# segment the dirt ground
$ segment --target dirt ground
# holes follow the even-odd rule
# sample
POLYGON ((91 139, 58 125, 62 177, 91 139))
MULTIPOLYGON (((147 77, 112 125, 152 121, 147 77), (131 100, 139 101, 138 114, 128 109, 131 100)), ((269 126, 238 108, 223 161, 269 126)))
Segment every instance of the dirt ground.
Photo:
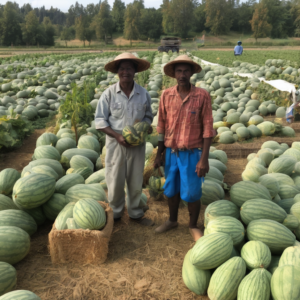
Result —
MULTIPOLYGON (((48 234, 53 226, 50 222, 40 227, 37 233, 31 237, 31 249, 29 255, 19 263, 15 265, 18 273, 17 289, 24 289, 32 291, 44 300, 63 300, 67 299, 96 300, 102 299, 131 300, 147 299, 156 300, 164 300, 173 299, 184 300, 197 299, 205 300, 209 298, 202 296, 197 296, 188 290, 182 281, 181 270, 184 257, 187 252, 194 244, 188 230, 188 222, 189 218, 187 208, 181 207, 179 213, 179 227, 171 232, 159 235, 155 234, 154 229, 168 218, 168 209, 166 201, 153 201, 149 200, 149 209, 145 216, 155 219, 155 226, 151 228, 145 228, 131 222, 126 213, 121 221, 115 224, 109 247, 109 252, 107 262, 99 266, 88 265, 84 266, 58 266, 52 265, 48 249, 48 234)), ((15 168, 20 171, 30 162, 38 136, 42 134, 45 130, 36 130, 33 135, 26 139, 22 148, 0 156, 0 170, 9 167, 15 168)), ((240 180, 240 175, 245 165, 245 158, 229 159, 225 180, 231 185, 240 180)), ((199 220, 199 226, 203 226, 203 215, 205 207, 203 205, 199 220)))

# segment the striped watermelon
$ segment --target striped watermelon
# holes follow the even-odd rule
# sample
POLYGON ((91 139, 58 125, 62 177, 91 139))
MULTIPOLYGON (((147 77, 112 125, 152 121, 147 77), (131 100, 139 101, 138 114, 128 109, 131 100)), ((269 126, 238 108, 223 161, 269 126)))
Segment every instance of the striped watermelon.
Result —
POLYGON ((59 176, 51 167, 44 165, 38 165, 40 166, 33 167, 30 172, 32 173, 39 174, 43 174, 52 177, 56 180, 58 180, 59 176))
POLYGON ((273 177, 269 175, 271 174, 266 174, 260 177, 259 178, 259 183, 264 186, 268 189, 272 198, 273 198, 278 194, 280 187, 278 181, 273 177))
POLYGON ((208 295, 210 300, 233 300, 236 298, 239 285, 246 273, 246 265, 243 259, 239 257, 233 257, 223 264, 216 269, 211 278, 208 289, 208 295))
POLYGON ((85 135, 84 135, 80 137, 78 143, 78 148, 81 149, 89 149, 93 150, 99 154, 100 154, 100 144, 98 141, 98 140, 91 136, 85 135))
POLYGON ((239 219, 240 215, 239 208, 233 203, 227 200, 219 200, 210 204, 206 207, 204 216, 205 218, 204 225, 207 226, 209 222, 210 221, 218 217, 223 216, 230 216, 239 219))
POLYGON ((286 265, 291 265, 296 266, 300 268, 300 247, 296 246, 294 246, 286 248, 280 258, 278 266, 280 267, 286 265))
POLYGON ((278 205, 282 208, 288 213, 286 214, 290 214, 290 210, 294 203, 294 199, 292 198, 288 198, 290 199, 283 199, 276 204, 278 205))
POLYGON ((85 157, 91 160, 92 163, 95 164, 99 156, 99 155, 96 151, 88 149, 81 149, 75 148, 73 149, 69 149, 63 152, 61 156, 61 163, 64 167, 66 169, 70 167, 70 161, 72 157, 76 155, 80 155, 85 157))
POLYGON ((144 141, 140 136, 134 127, 127 125, 129 126, 125 126, 122 132, 122 135, 127 143, 133 146, 137 146, 142 144, 144 141))
POLYGON ((270 298, 270 285, 271 275, 267 270, 263 269, 255 269, 248 275, 242 280, 239 286, 237 296, 237 300, 269 300, 270 298))
POLYGON ((13 209, 10 209, 6 210, 0 211, 0 227, 3 226, 14 226, 22 229, 28 233, 30 235, 34 234, 37 230, 37 225, 34 219, 27 213, 25 211, 13 209))
POLYGON ((282 223, 288 214, 279 206, 277 204, 265 199, 252 199, 254 200, 249 200, 244 203, 241 208, 240 211, 242 221, 247 225, 253 220, 262 219, 268 219, 276 221, 280 223, 282 223))
POLYGON ((294 198, 299 192, 299 190, 297 186, 284 185, 280 185, 279 195, 281 198, 282 199, 294 198))
POLYGON ((17 290, 8 293, 0 297, 0 300, 40 300, 42 299, 35 294, 29 291, 25 290, 17 290))
POLYGON ((18 180, 14 186, 13 190, 13 194, 12 196, 13 200, 17 206, 23 209, 31 209, 40 206, 48 200, 53 194, 55 190, 55 184, 56 182, 54 178, 46 175, 40 174, 33 174, 35 173, 29 175, 18 180))
POLYGON ((259 241, 250 241, 244 245, 241 251, 241 256, 244 260, 245 261, 247 266, 250 270, 258 268, 263 268, 267 269, 271 262, 271 254, 270 250, 267 245, 259 241))
POLYGON ((75 204, 73 212, 73 217, 76 223, 80 228, 92 230, 99 230, 103 228, 105 226, 106 222, 106 215, 105 211, 102 206, 98 202, 93 199, 92 199, 85 198, 80 200, 75 204))
POLYGON ((96 172, 95 172, 91 175, 85 180, 85 184, 101 183, 100 182, 105 179, 105 168, 100 170, 96 172))
POLYGON ((44 145, 48 145, 55 146, 58 140, 57 136, 55 134, 46 132, 47 133, 43 133, 37 140, 36 143, 36 147, 42 146, 44 145))
POLYGON ((38 226, 43 225, 46 220, 46 215, 45 217, 44 213, 42 209, 42 206, 40 206, 32 209, 24 210, 24 211, 32 217, 35 221, 38 226))
POLYGON ((73 173, 71 174, 65 175, 56 182, 55 191, 57 193, 58 193, 65 195, 69 188, 70 188, 78 184, 84 184, 85 180, 84 179, 80 174, 73 173))
POLYGON ((271 173, 267 175, 275 179, 276 179, 279 185, 279 186, 284 185, 289 185, 294 186, 295 184, 292 178, 289 176, 285 174, 279 173, 271 173))
POLYGON ((228 216, 222 216, 210 221, 206 228, 207 235, 208 234, 212 234, 210 233, 217 232, 226 233, 232 237, 234 247, 235 246, 241 244, 244 240, 245 231, 244 227, 240 221, 232 217, 228 216))
POLYGON ((295 216, 299 221, 300 219, 300 202, 296 202, 298 203, 293 204, 290 209, 290 213, 295 216))
POLYGON ((249 241, 253 240, 260 241, 266 244, 270 249, 272 254, 280 254, 288 247, 293 245, 295 241, 295 237, 293 233, 287 228, 283 225, 275 221, 271 220, 263 219, 255 220, 250 222, 247 228, 247 234, 249 241))
POLYGON ((72 157, 70 161, 70 167, 74 169, 88 168, 92 170, 93 172, 94 168, 94 164, 87 158, 83 156, 79 155, 76 155, 72 157))
POLYGON ((283 265, 285 266, 278 267, 273 274, 271 281, 271 289, 272 295, 274 300, 299 300, 300 294, 300 268, 295 266, 289 265, 283 265))
POLYGON ((71 168, 67 170, 72 170, 70 173, 67 171, 67 174, 77 174, 81 175, 84 179, 86 179, 92 175, 93 174, 93 170, 92 170, 88 167, 83 167, 85 168, 73 169, 71 168))
POLYGON ((77 184, 69 189, 66 193, 66 198, 68 202, 76 202, 81 199, 87 198, 92 199, 99 201, 107 202, 107 198, 105 192, 100 184, 91 184, 87 185, 83 184, 77 184))
POLYGON ((78 229, 80 228, 76 222, 75 222, 74 218, 69 218, 66 220, 67 228, 68 229, 78 229))
POLYGON ((21 176, 21 174, 16 170, 12 168, 8 168, 3 170, 0 172, 0 194, 9 195, 12 193, 13 187, 15 183, 21 176))
POLYGON ((224 199, 225 195, 223 188, 217 183, 213 181, 209 180, 205 180, 204 184, 203 182, 202 190, 201 203, 205 205, 208 205, 215 201, 219 200, 224 199))
POLYGON ((69 149, 76 148, 76 141, 74 139, 66 137, 66 138, 59 139, 56 144, 56 148, 60 154, 64 153, 65 151, 69 149))
POLYGON ((6 262, 10 264, 14 264, 20 261, 28 254, 30 247, 30 237, 27 232, 17 227, 11 226, 2 226, 0 229, 0 261, 6 262))
POLYGON ((288 214, 286 218, 285 219, 282 224, 292 231, 298 228, 300 224, 298 218, 293 215, 288 214))
POLYGON ((5 262, 0 262, 0 296, 2 296, 4 294, 9 292, 15 288, 17 281, 17 273, 15 268, 9 264, 5 262))
POLYGON ((207 270, 215 268, 219 266, 230 258, 232 252, 233 244, 232 240, 229 235, 224 233, 215 232, 210 234, 206 235, 199 239, 191 250, 190 257, 190 262, 196 267, 203 270, 207 270))
POLYGON ((226 172, 227 168, 225 164, 220 161, 216 159, 209 159, 209 164, 210 168, 211 166, 217 168, 223 175, 226 172))
POLYGON ((66 222, 68 218, 73 218, 73 211, 75 204, 74 202, 70 202, 64 207, 58 215, 55 221, 55 226, 57 230, 62 230, 67 229, 67 224, 66 222))
POLYGON ((224 178, 223 174, 215 167, 211 166, 209 169, 209 172, 206 174, 205 179, 205 180, 210 179, 216 179, 220 181, 221 182, 223 182, 224 178))
POLYGON ((190 259, 191 251, 193 250, 189 250, 185 256, 182 269, 182 277, 184 282, 188 289, 198 295, 204 295, 206 294, 209 283, 211 276, 211 271, 209 270, 202 270, 197 268, 191 263, 190 259))
POLYGON ((294 167, 297 161, 295 158, 288 156, 280 156, 280 157, 273 160, 269 166, 268 171, 268 173, 282 173, 287 175, 291 175, 294 170, 294 167))
POLYGON ((267 269, 272 275, 278 267, 279 262, 280 258, 280 256, 272 256, 270 265, 269 266, 267 269))
POLYGON ((45 215, 50 221, 54 221, 60 212, 68 203, 68 202, 65 197, 65 195, 57 193, 54 193, 48 201, 42 205, 42 208, 45 215))
POLYGON ((15 204, 12 199, 4 195, 1 195, 0 193, 0 211, 2 211, 8 209, 19 209, 15 204))
POLYGON ((237 205, 239 207, 241 207, 244 203, 245 202, 252 199, 263 199, 270 200, 272 199, 270 194, 267 188, 262 185, 255 183, 251 181, 240 181, 232 186, 230 192, 231 201, 237 205))
POLYGON ((58 151, 55 147, 48 145, 44 145, 46 146, 40 146, 36 148, 35 147, 34 154, 35 159, 42 159, 46 158, 55 160, 60 161, 61 157, 60 153, 58 151))

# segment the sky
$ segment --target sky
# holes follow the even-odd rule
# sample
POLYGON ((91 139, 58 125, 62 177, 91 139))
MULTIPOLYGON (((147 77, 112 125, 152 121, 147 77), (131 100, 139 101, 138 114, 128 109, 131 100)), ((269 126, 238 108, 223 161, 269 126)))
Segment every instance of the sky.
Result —
MULTIPOLYGON (((23 4, 30 3, 33 8, 38 7, 40 7, 44 5, 46 9, 48 9, 52 6, 58 8, 63 12, 67 12, 70 6, 75 4, 77 0, 48 0, 44 1, 38 0, 12 0, 12 2, 16 2, 20 5, 18 6, 23 6, 23 4)), ((162 3, 162 0, 144 0, 145 7, 148 8, 159 8, 162 3)), ((78 3, 83 5, 84 7, 88 4, 92 3, 96 4, 100 1, 88 0, 79 0, 78 3)), ((124 0, 122 1, 126 4, 127 4, 134 1, 131 0, 124 0)), ((108 0, 108 1, 111 6, 112 7, 114 0, 108 0)), ((4 4, 8 1, 0 0, 0 4, 4 4)))

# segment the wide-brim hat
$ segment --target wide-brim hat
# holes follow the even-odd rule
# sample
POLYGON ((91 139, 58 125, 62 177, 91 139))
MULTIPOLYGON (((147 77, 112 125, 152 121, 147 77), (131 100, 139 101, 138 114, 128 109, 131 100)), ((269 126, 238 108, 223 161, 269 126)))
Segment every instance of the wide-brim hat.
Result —
POLYGON ((149 69, 150 65, 151 64, 147 61, 143 59, 138 58, 134 55, 130 53, 123 53, 117 56, 116 56, 114 60, 110 62, 105 65, 105 70, 113 73, 117 73, 119 65, 122 60, 130 60, 134 62, 136 64, 137 68, 136 72, 141 72, 146 70, 149 69))
POLYGON ((192 72, 193 74, 201 72, 202 69, 200 65, 195 62, 187 55, 180 55, 172 61, 168 63, 164 66, 164 73, 168 76, 174 78, 175 78, 175 65, 178 64, 190 64, 192 67, 192 72))

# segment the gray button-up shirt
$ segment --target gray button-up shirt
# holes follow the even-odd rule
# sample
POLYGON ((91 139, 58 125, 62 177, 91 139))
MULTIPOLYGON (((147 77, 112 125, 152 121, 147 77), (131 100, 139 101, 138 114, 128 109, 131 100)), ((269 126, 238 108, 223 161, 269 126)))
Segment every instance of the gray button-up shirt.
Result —
POLYGON ((151 98, 148 92, 141 86, 134 82, 134 86, 129 98, 126 95, 121 89, 119 82, 118 82, 104 91, 98 103, 95 116, 95 123, 96 129, 102 129, 110 126, 115 132, 121 133, 124 127, 128 125, 134 125, 135 123, 145 121, 151 124, 153 119, 151 104, 151 98))

